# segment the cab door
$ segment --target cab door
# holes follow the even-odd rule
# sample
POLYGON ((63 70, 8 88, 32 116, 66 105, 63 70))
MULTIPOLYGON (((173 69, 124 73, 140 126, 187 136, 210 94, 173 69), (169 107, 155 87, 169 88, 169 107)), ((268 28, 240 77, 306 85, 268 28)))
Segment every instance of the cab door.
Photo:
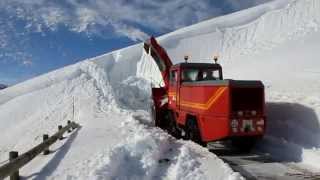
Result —
POLYGON ((178 102, 179 98, 179 94, 178 79, 178 70, 176 69, 174 69, 170 71, 169 86, 168 96, 168 100, 169 108, 175 111, 177 111, 179 107, 178 108, 179 104, 178 102))

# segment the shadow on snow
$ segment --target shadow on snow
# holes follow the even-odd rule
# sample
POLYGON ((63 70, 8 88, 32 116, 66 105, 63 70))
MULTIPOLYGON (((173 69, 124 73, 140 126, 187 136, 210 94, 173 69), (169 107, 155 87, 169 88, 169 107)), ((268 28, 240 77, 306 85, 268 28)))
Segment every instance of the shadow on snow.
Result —
POLYGON ((297 103, 290 103, 282 102, 278 103, 272 102, 267 104, 267 127, 266 134, 264 140, 260 142, 257 146, 258 149, 263 151, 272 153, 276 157, 284 161, 291 161, 298 162, 302 161, 302 157, 303 149, 320 148, 320 123, 317 115, 314 109, 297 103))
POLYGON ((50 152, 52 153, 56 153, 53 157, 46 165, 46 166, 41 169, 40 172, 32 174, 31 175, 26 177, 22 177, 22 179, 28 179, 34 177, 33 179, 38 180, 46 179, 49 176, 54 172, 59 165, 62 160, 63 160, 65 156, 68 152, 71 146, 73 141, 74 141, 78 134, 78 131, 82 128, 80 127, 79 127, 68 137, 66 142, 59 148, 56 150, 50 152))

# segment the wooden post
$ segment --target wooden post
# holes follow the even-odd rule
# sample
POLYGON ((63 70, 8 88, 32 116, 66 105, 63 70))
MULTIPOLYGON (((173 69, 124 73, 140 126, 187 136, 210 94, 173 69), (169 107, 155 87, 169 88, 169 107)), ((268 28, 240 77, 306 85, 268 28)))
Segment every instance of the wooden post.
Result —
POLYGON ((74 129, 78 128, 77 125, 73 120, 72 122, 73 124, 72 128, 74 129))
POLYGON ((73 119, 72 119, 74 122, 75 118, 75 97, 73 95, 73 102, 72 109, 73 113, 72 111, 73 115, 73 119))
MULTIPOLYGON (((50 152, 49 147, 48 147, 44 149, 43 153, 44 155, 48 155, 50 152)), ((49 135, 48 134, 44 134, 43 137, 43 142, 44 142, 49 139, 49 135)))
MULTIPOLYGON (((62 129, 62 125, 59 125, 58 127, 58 131, 60 131, 62 129)), ((59 140, 63 140, 63 133, 59 138, 59 140)))
MULTIPOLYGON (((12 161, 18 157, 18 152, 14 151, 10 151, 12 152, 9 152, 9 161, 12 161)), ((19 171, 18 170, 14 172, 10 175, 10 180, 19 180, 20 179, 19 176, 19 171)))
MULTIPOLYGON (((68 133, 69 133, 74 129, 72 127, 68 129, 68 133)), ((69 119, 67 122, 67 125, 70 125, 71 123, 71 121, 69 119)))

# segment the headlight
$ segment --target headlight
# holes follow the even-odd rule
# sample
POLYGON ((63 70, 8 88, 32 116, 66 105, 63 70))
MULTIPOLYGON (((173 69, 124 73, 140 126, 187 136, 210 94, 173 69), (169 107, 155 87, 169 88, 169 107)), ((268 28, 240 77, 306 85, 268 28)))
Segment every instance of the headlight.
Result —
POLYGON ((244 112, 243 114, 243 111, 239 111, 237 112, 238 116, 243 116, 244 112))
POLYGON ((232 128, 233 133, 237 133, 238 131, 238 129, 236 128, 232 128))
POLYGON ((233 128, 237 128, 239 124, 237 120, 235 119, 234 118, 231 122, 231 127, 233 128))
POLYGON ((264 119, 260 119, 260 120, 256 122, 256 125, 261 126, 265 125, 264 124, 264 119))

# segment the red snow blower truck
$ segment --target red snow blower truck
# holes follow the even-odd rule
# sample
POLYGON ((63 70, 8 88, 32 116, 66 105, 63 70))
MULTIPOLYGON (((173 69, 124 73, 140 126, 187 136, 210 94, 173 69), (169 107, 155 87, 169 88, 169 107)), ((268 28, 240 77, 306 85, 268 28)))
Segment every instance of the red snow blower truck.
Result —
POLYGON ((157 65, 162 75, 164 86, 157 88, 152 88, 152 93, 154 104, 153 108, 155 125, 167 131, 175 137, 182 137, 196 142, 205 146, 208 142, 226 140, 231 140, 232 144, 239 148, 251 149, 255 142, 263 136, 266 128, 266 124, 264 86, 261 81, 248 81, 223 79, 223 74, 221 65, 217 63, 217 58, 214 59, 216 63, 189 63, 186 56, 185 62, 173 65, 165 50, 159 45, 154 37, 151 37, 144 45, 145 52, 151 56, 157 65))

